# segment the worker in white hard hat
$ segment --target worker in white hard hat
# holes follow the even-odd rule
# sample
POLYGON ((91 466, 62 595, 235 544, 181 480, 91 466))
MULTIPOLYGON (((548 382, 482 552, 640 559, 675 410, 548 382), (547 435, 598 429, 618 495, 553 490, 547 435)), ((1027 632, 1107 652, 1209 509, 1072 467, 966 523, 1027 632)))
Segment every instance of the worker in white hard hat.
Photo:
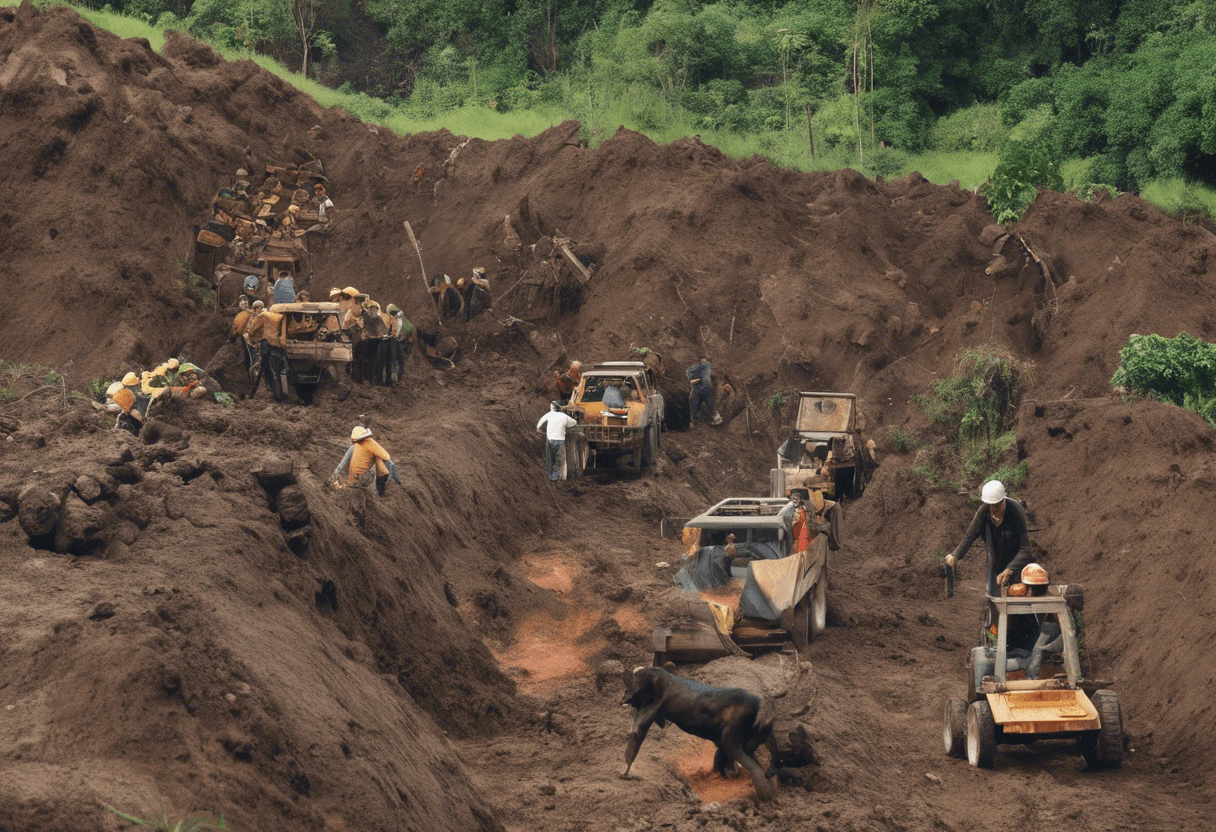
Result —
POLYGON ((339 487, 370 482, 374 465, 374 473, 377 492, 379 496, 384 497, 388 480, 390 476, 400 484, 396 467, 387 451, 372 438, 372 430, 364 426, 356 426, 352 431, 350 439, 351 443, 346 454, 333 473, 333 479, 339 487))
POLYGON ((988 556, 988 567, 986 593, 990 596, 998 596, 1000 587, 1006 586, 1031 560, 1025 510, 1020 501, 1008 498, 1003 485, 999 480, 991 480, 984 485, 981 494, 982 504, 977 511, 960 544, 945 560, 948 568, 965 556, 977 538, 983 536, 988 556))

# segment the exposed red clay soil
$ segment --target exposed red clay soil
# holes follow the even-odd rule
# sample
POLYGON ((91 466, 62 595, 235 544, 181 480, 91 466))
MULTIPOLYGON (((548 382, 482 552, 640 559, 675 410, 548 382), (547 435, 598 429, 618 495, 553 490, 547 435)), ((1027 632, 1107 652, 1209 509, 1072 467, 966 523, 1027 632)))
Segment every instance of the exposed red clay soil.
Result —
POLYGON ((499 311, 527 320, 508 329, 487 316, 442 326, 462 347, 457 369, 443 372, 415 358, 401 387, 319 391, 315 405, 169 403, 137 441, 111 430, 112 419, 32 370, 8 366, 0 382, 18 397, 0 406, 0 831, 126 829, 105 804, 138 814, 224 814, 233 830, 806 830, 1207 829, 1216 748, 1211 649, 1216 640, 1213 430, 1195 415, 1153 402, 1125 402, 1108 387, 1120 348, 1132 332, 1216 338, 1213 274, 1216 235, 1166 216, 1133 195, 1091 203, 1046 193, 1014 229, 1053 266, 1052 286, 1022 249, 991 275, 992 217, 975 194, 912 177, 875 183, 851 171, 803 174, 726 156, 692 138, 661 146, 624 129, 595 150, 580 146, 574 122, 527 139, 469 142, 449 169, 442 164, 460 139, 445 132, 399 137, 318 105, 249 62, 227 63, 188 37, 169 35, 163 55, 93 28, 68 9, 0 8, 0 277, 17 306, 0 327, 0 358, 62 371, 68 391, 181 353, 241 393, 224 316, 205 304, 180 269, 213 195, 237 170, 291 159, 297 146, 323 159, 339 212, 330 238, 314 255, 314 291, 353 284, 425 326, 437 327, 401 222, 418 232, 429 275, 488 268, 499 311), (819 760, 770 807, 754 803, 750 780, 711 774, 711 747, 672 728, 652 730, 627 781, 619 778, 632 712, 621 706, 620 671, 651 660, 651 627, 680 613, 672 582, 682 547, 658 536, 661 517, 689 517, 723 496, 764 494, 785 414, 760 404, 782 389, 844 389, 858 394, 883 462, 864 497, 846 507, 845 546, 831 555, 830 628, 800 660, 789 651, 680 669, 703 682, 747 687, 776 697, 780 740, 803 727, 819 760), (1001 749, 994 773, 943 756, 939 714, 957 691, 981 604, 982 554, 965 561, 956 598, 945 600, 933 555, 956 544, 975 503, 907 473, 915 458, 895 452, 890 430, 926 428, 910 398, 949 372, 963 347, 1005 346, 1036 370, 1017 422, 1037 549, 1056 579, 1086 585, 1088 639, 1103 677, 1116 679, 1130 743, 1122 770, 1090 774, 1068 744, 1001 749), (656 467, 639 478, 608 472, 554 486, 544 479, 536 420, 548 407, 543 382, 561 361, 623 358, 632 345, 663 353, 666 391, 685 391, 682 368, 704 354, 736 392, 723 402, 724 427, 667 431, 656 467), (386 497, 324 485, 361 417, 402 465, 386 497), (582 288, 568 265, 546 274, 554 237, 568 238, 593 277, 582 288))

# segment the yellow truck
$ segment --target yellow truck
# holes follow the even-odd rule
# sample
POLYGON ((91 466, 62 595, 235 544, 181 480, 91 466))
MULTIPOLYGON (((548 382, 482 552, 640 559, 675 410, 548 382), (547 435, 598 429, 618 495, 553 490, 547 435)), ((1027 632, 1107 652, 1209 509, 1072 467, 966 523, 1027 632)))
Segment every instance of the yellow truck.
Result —
POLYGON ((794 427, 790 436, 778 449, 777 467, 770 471, 770 497, 787 497, 799 489, 805 498, 812 491, 818 491, 829 499, 856 498, 862 494, 877 463, 873 442, 862 439, 863 424, 854 394, 823 392, 801 392, 794 427))
POLYGON ((638 473, 655 462, 660 446, 660 437, 664 416, 664 400, 656 385, 652 370, 640 361, 610 361, 595 364, 591 369, 583 372, 578 385, 564 409, 578 421, 582 429, 568 436, 565 458, 567 477, 578 477, 588 467, 625 464, 638 473))

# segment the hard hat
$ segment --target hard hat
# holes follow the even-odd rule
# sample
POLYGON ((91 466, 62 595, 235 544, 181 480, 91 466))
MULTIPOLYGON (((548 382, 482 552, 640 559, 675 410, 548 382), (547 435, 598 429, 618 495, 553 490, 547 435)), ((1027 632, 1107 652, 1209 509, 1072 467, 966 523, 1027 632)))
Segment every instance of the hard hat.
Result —
POLYGON ((325 193, 326 189, 323 184, 318 182, 314 186, 314 192, 325 193))
POLYGON ((256 300, 253 304, 253 309, 260 309, 264 308, 265 303, 261 300, 256 300))
POLYGON ((152 373, 153 376, 166 376, 168 368, 164 365, 156 367, 152 373))
POLYGON ((122 381, 115 381, 109 385, 106 391, 106 397, 112 397, 118 390, 122 389, 123 385, 122 381))
POLYGON ((459 288, 463 288, 466 284, 466 280, 462 277, 460 278, 459 278, 457 282, 457 287, 459 288))
POLYGON ((179 360, 176 358, 170 358, 165 364, 166 368, 171 370, 179 368, 180 364, 179 360))
POLYGON ((1026 584, 1022 583, 1017 583, 1009 586, 1008 591, 1008 595, 1012 597, 1025 597, 1028 593, 1028 589, 1026 584))
POLYGON ((300 209, 299 205, 292 204, 294 205, 289 206, 288 211, 289 214, 294 215, 300 213, 300 209))
POLYGON ((486 269, 483 267, 478 267, 473 269, 473 273, 479 275, 484 276, 486 273, 486 269))
POLYGON ((352 430, 351 437, 351 442, 357 442, 372 437, 372 430, 362 426, 357 426, 352 430))
POLYGON ((329 298, 333 299, 334 298, 342 294, 342 290, 336 287, 329 289, 329 298))
POLYGON ((378 302, 369 299, 367 302, 367 307, 370 309, 380 310, 380 306, 378 302))
POLYGON ((815 490, 811 490, 809 493, 809 502, 814 509, 815 513, 820 513, 824 510, 825 502, 822 492, 815 490))
POLYGON ((193 373, 201 373, 201 369, 196 365, 190 362, 181 363, 180 371, 182 374, 193 373))
POLYGON ((245 290, 257 290, 260 284, 260 281, 258 277, 254 275, 249 275, 245 278, 244 285, 245 290))
POLYGON ((247 170, 243 168, 239 168, 236 172, 236 177, 246 177, 250 175, 247 170))
POLYGON ((1004 486, 999 480, 990 480, 982 487, 981 499, 983 503, 991 505, 999 503, 1005 499, 1006 493, 1004 486))
POLYGON ((131 386, 140 383, 140 379, 138 375, 133 372, 126 373, 121 382, 122 386, 131 386))
POLYGON ((394 304, 390 303, 386 308, 386 312, 390 314, 397 314, 401 310, 394 304))
POLYGON ((358 290, 351 286, 349 286, 342 290, 342 294, 349 295, 352 299, 360 294, 358 290))
POLYGON ((1037 563, 1031 563, 1022 569, 1021 579, 1024 584, 1037 586, 1040 585, 1047 585, 1049 582, 1049 577, 1047 572, 1042 566, 1037 563))

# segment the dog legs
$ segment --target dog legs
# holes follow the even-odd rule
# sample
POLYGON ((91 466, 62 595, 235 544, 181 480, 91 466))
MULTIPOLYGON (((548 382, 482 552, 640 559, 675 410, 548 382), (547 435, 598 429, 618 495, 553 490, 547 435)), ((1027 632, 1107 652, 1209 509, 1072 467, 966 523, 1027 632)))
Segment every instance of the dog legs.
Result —
POLYGON ((632 730, 628 739, 625 758, 626 765, 620 776, 624 779, 630 779, 630 769, 645 738, 661 706, 661 699, 644 708, 637 711, 632 730))
POLYGON ((765 800, 772 800, 775 795, 772 785, 766 777, 764 771, 757 762, 744 748, 737 731, 729 729, 723 735, 722 746, 733 760, 744 768, 752 778, 758 797, 765 800))

